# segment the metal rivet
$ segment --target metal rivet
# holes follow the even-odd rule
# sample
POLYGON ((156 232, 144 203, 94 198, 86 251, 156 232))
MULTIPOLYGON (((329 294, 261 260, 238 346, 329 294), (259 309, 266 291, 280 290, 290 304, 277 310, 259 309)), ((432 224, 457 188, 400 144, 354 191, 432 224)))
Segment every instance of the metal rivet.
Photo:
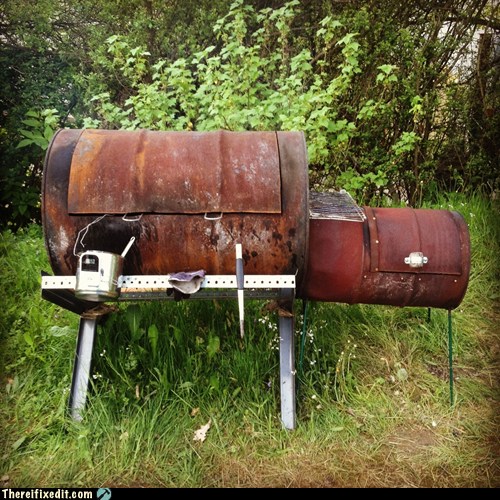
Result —
POLYGON ((454 282, 457 283, 457 279, 455 279, 454 282))
POLYGON ((376 218, 377 217, 373 216, 373 220, 376 220, 376 218))
POLYGON ((379 240, 376 240, 376 243, 379 244, 379 240))
POLYGON ((375 271, 379 271, 379 269, 377 268, 375 268, 375 271))
POLYGON ((365 279, 368 277, 365 275, 362 277, 365 279))

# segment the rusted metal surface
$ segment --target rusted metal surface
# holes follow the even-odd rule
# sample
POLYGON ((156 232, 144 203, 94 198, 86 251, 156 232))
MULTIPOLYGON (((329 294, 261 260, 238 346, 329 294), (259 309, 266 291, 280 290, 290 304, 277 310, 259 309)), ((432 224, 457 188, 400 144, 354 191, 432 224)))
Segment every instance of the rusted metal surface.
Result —
POLYGON ((308 270, 302 293, 303 297, 323 301, 354 303, 381 304, 400 306, 419 306, 452 309, 459 305, 466 291, 470 268, 470 246, 467 225, 459 213, 442 210, 416 210, 408 208, 376 208, 363 207, 368 219, 364 223, 321 219, 311 220, 310 227, 308 270), (412 252, 421 252, 429 259, 421 268, 411 268, 404 260, 412 252))
POLYGON ((42 199, 44 233, 51 266, 55 274, 71 275, 76 273, 77 259, 73 251, 96 250, 119 254, 133 235, 137 239, 125 261, 124 274, 162 274, 203 269, 209 274, 233 274, 235 269, 235 243, 242 243, 246 274, 297 274, 298 287, 305 269, 308 238, 308 189, 307 156, 303 132, 160 132, 150 133, 136 132, 61 130, 55 136, 48 150, 45 163, 42 199), (78 235, 87 225, 89 231, 77 241, 78 235), (207 219, 205 211, 210 218, 221 211, 221 218, 207 219), (107 214, 102 220, 95 222, 98 217, 107 214))
POLYGON ((277 137, 275 132, 237 132, 219 131, 211 133, 197 132, 121 131, 97 130, 85 130, 78 141, 72 158, 68 197, 68 211, 73 214, 106 213, 114 214, 135 213, 179 213, 183 214, 228 212, 265 213, 281 213, 281 191, 280 170, 277 137))
POLYGON ((456 220, 457 215, 450 211, 425 209, 379 208, 365 208, 370 230, 370 246, 372 250, 371 267, 372 271, 393 272, 406 272, 410 270, 404 259, 412 252, 419 251, 432 256, 420 273, 461 275, 463 271, 461 236, 463 235, 456 220))
POLYGON ((296 274, 298 296, 320 301, 456 308, 466 292, 470 267, 470 246, 467 226, 459 213, 441 210, 416 210, 408 208, 363 208, 367 219, 363 222, 326 219, 309 219, 307 165, 304 135, 298 132, 144 132, 60 130, 48 149, 44 171, 42 215, 47 249, 54 274, 75 275, 77 266, 76 253, 93 250, 119 254, 133 235, 137 239, 125 261, 123 274, 162 274, 203 269, 209 274, 233 274, 235 270, 235 244, 242 243, 245 274, 296 274), (404 259, 414 254, 426 257, 419 267, 411 267, 404 259))

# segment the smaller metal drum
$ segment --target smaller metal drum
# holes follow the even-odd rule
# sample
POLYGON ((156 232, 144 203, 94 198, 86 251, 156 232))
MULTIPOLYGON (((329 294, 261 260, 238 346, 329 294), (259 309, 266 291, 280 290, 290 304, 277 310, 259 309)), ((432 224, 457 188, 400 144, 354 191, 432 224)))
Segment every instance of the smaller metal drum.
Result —
POLYGON ((318 301, 406 306, 419 306, 452 309, 460 305, 467 288, 470 269, 470 245, 468 228, 462 216, 455 211, 403 208, 377 208, 363 207, 367 219, 362 222, 340 220, 314 219, 310 221, 308 269, 302 294, 306 298, 318 301))

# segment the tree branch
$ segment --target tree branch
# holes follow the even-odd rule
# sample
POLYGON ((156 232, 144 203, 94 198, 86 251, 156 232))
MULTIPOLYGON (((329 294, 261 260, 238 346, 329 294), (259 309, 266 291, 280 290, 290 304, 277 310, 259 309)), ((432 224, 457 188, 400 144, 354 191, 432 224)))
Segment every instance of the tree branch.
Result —
POLYGON ((445 21, 452 22, 459 22, 468 21, 471 25, 488 27, 496 31, 500 31, 500 22, 496 20, 492 19, 488 19, 475 16, 468 16, 465 14, 458 14, 458 13, 452 16, 445 18, 445 21))

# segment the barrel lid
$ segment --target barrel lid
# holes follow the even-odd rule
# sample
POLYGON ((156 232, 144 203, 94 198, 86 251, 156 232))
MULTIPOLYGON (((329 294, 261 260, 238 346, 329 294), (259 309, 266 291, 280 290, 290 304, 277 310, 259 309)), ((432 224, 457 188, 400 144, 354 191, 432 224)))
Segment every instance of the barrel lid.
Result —
POLYGON ((68 190, 68 213, 75 214, 175 213, 180 214, 209 213, 281 213, 281 177, 278 144, 276 132, 235 132, 225 131, 203 132, 174 132, 85 130, 80 137, 72 157, 68 190))

